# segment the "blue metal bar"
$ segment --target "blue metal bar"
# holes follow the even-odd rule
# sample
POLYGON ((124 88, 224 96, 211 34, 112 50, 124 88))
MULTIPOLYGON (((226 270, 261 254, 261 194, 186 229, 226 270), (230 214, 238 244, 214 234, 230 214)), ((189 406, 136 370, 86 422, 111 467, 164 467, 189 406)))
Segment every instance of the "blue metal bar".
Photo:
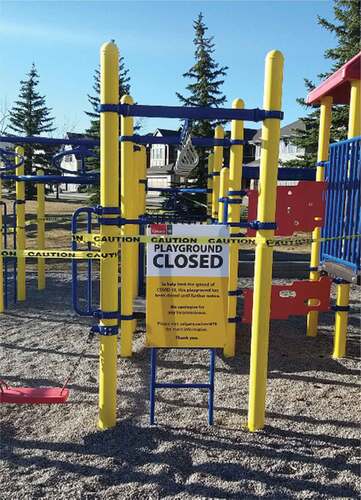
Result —
POLYGON ((210 353, 210 360, 209 381, 208 404, 208 423, 209 425, 213 425, 214 415, 214 391, 215 369, 215 358, 216 350, 211 348, 210 353))
POLYGON ((163 383, 156 383, 154 387, 158 389, 161 388, 168 389, 166 388, 177 389, 186 389, 190 388, 201 389, 209 389, 209 384, 207 383, 171 383, 165 382, 163 383))
MULTIPOLYGON (((356 173, 356 182, 359 187, 358 189, 355 189, 354 206, 355 216, 355 228, 351 229, 357 234, 361 234, 361 195, 360 191, 361 181, 361 168, 358 167, 361 163, 361 141, 357 141, 356 146, 355 164, 353 167, 356 173)), ((355 239, 352 246, 352 262, 357 264, 359 270, 361 266, 361 244, 360 240, 355 239)))
MULTIPOLYGON (((145 244, 140 242, 139 246, 138 269, 138 294, 141 298, 145 296, 145 244)), ((145 226, 142 224, 140 224, 139 227, 140 234, 143 235, 145 234, 145 226)))
POLYGON ((156 389, 208 389, 208 421, 209 425, 213 425, 214 405, 214 390, 215 368, 215 357, 216 349, 210 349, 210 358, 209 379, 209 383, 183 383, 161 382, 157 382, 157 348, 151 348, 150 379, 150 423, 152 426, 155 422, 155 399, 156 389))
MULTIPOLYGON (((348 144, 351 143, 360 141, 360 136, 356 137, 350 139, 347 139, 330 144, 330 149, 336 149, 342 146, 343 144, 348 143, 348 144)), ((0 139, 1 141, 1 137, 0 139)))
MULTIPOLYGON (((355 190, 353 184, 353 182, 356 176, 356 169, 353 168, 354 163, 355 151, 355 143, 349 143, 349 159, 348 166, 346 171, 347 181, 347 188, 345 210, 345 218, 344 231, 345 235, 350 235, 354 224, 353 215, 354 212, 353 209, 354 208, 353 203, 355 190)), ((351 258, 351 240, 344 240, 343 245, 343 256, 348 262, 351 258)))
MULTIPOLYGON (((88 311, 93 311, 92 302, 93 293, 92 276, 92 260, 88 258, 87 269, 87 291, 88 307, 88 311)), ((91 234, 92 230, 92 212, 87 212, 87 230, 88 234, 91 234)), ((93 250, 92 249, 92 245, 91 242, 88 242, 87 245, 89 251, 93 250)))
MULTIPOLYGON (((72 304, 75 311, 78 315, 83 316, 93 316, 94 310, 92 309, 92 305, 89 299, 92 294, 92 289, 90 284, 89 286, 89 281, 91 281, 91 273, 89 277, 89 259, 88 262, 88 275, 87 294, 88 300, 86 309, 82 309, 79 305, 78 300, 78 263, 79 263, 77 259, 72 259, 72 304)), ((83 213, 87 214, 87 228, 88 232, 91 232, 91 214, 95 212, 95 208, 91 207, 81 207, 76 210, 73 214, 71 224, 71 230, 73 235, 77 232, 78 218, 83 213)), ((73 239, 71 245, 73 251, 76 251, 78 248, 77 240, 73 239)), ((92 269, 90 265, 90 270, 92 269)), ((89 249, 89 243, 88 246, 89 249)))
POLYGON ((81 145, 90 147, 99 145, 100 141, 96 139, 85 139, 87 138, 79 139, 67 139, 51 138, 32 136, 0 136, 0 142, 15 144, 33 144, 56 145, 70 145, 79 146, 81 145))
MULTIPOLYGON (((307 167, 297 168, 282 167, 278 169, 278 180, 304 180, 315 181, 316 177, 316 168, 307 167)), ((242 178, 247 179, 259 179, 259 167, 253 166, 244 165, 242 172, 242 178)))
POLYGON ((226 196, 224 202, 223 219, 223 224, 227 224, 228 220, 229 201, 229 200, 228 196, 227 198, 226 196))
MULTIPOLYGON (((337 234, 336 223, 335 223, 337 216, 337 202, 339 182, 339 178, 341 165, 342 149, 342 145, 337 149, 335 149, 335 153, 332 164, 330 164, 330 178, 331 182, 330 186, 331 192, 331 200, 330 221, 329 232, 328 236, 333 238, 337 234)), ((335 244, 336 244, 335 240, 330 240, 330 253, 335 254, 336 250, 335 244)))
POLYGON ((143 105, 133 105, 125 104, 115 105, 103 104, 98 107, 100 112, 117 112, 125 116, 143 117, 152 118, 174 118, 196 120, 240 120, 256 122, 262 121, 268 118, 283 119, 283 113, 280 111, 267 111, 259 108, 247 109, 223 108, 197 107, 175 106, 143 105))
MULTIPOLYGON (((336 219, 335 222, 337 232, 336 236, 345 236, 345 218, 346 200, 347 186, 346 188, 348 169, 348 161, 349 143, 342 143, 342 154, 341 165, 339 169, 339 184, 337 192, 338 196, 336 201, 339 215, 336 219), (341 208, 341 212, 340 214, 339 208, 341 208)), ((343 257, 343 252, 344 240, 340 239, 335 240, 336 251, 336 255, 343 257)))
POLYGON ((150 376, 151 380, 150 385, 150 424, 154 426, 155 420, 155 397, 156 383, 157 361, 157 350, 156 348, 152 348, 150 349, 151 361, 151 367, 150 365, 151 371, 150 376))
POLYGON ((45 184, 85 184, 83 185, 92 184, 98 184, 100 179, 98 175, 93 174, 90 176, 75 176, 47 175, 42 176, 32 175, 23 175, 19 176, 8 174, 0 174, 0 177, 5 180, 21 181, 23 182, 45 184))
MULTIPOLYGON (((325 218, 324 225, 322 229, 322 236, 324 237, 329 234, 330 216, 331 205, 330 201, 332 194, 332 185, 331 180, 330 165, 332 162, 332 158, 334 154, 334 150, 330 150, 329 161, 326 167, 325 174, 325 178, 328 187, 325 193, 325 201, 324 199, 325 207, 325 218)), ((321 243, 321 255, 328 252, 328 241, 321 243)))

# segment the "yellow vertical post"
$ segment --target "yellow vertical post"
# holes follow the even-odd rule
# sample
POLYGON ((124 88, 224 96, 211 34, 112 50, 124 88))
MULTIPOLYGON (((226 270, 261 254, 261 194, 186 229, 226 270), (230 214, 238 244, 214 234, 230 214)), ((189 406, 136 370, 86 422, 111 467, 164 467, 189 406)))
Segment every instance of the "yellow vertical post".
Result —
MULTIPOLYGON (((319 134, 318 145, 317 161, 322 162, 327 161, 328 157, 329 144, 330 140, 330 134, 332 107, 333 98, 330 96, 321 97, 319 134)), ((320 262, 320 247, 321 227, 316 227, 312 233, 312 239, 317 240, 312 243, 311 248, 311 259, 310 263, 311 269, 309 279, 315 281, 320 278, 320 274, 317 269, 320 262)), ((307 336, 313 337, 317 335, 318 319, 318 311, 310 311, 307 316, 307 336)), ((316 181, 319 182, 324 181, 324 166, 318 165, 316 171, 316 181)), ((312 299, 308 302, 312 305, 312 299)))
MULTIPOLYGON (((3 313, 5 308, 4 301, 4 276, 3 257, 0 256, 0 313, 3 313)), ((3 239, 4 235, 3 220, 2 214, 3 210, 2 206, 0 206, 0 251, 3 247, 3 239)), ((2 180, 0 177, 0 202, 2 199, 2 180)), ((0 168, 2 164, 0 161, 0 168)))
MULTIPOLYGON (((16 181, 16 250, 25 250, 25 183, 20 181, 16 181)), ((25 257, 21 256, 17 256, 17 300, 24 301, 26 297, 25 257)), ((24 148, 18 145, 15 149, 17 156, 15 157, 16 175, 24 175, 24 165, 23 161, 24 153, 24 148)))
MULTIPOLYGON (((361 103, 361 80, 351 80, 350 99, 349 117, 348 130, 348 139, 361 135, 361 119, 360 115, 361 103)), ((333 358, 337 359, 345 356, 346 352, 347 327, 348 323, 348 312, 347 311, 336 311, 335 316, 335 332, 334 341, 333 358)), ((349 307, 350 283, 341 283, 337 285, 336 306, 345 307, 349 307)))
MULTIPOLYGON (((129 141, 125 141, 121 143, 121 216, 125 219, 134 219, 136 216, 136 200, 134 194, 133 185, 134 171, 135 167, 133 142, 129 141)), ((123 243, 121 246, 121 315, 131 317, 133 313, 134 283, 134 263, 136 262, 137 248, 137 243, 123 243)), ((132 340, 135 323, 135 321, 130 319, 125 319, 121 321, 121 333, 120 354, 124 357, 130 357, 132 354, 132 340)), ((122 135, 129 136, 133 135, 133 117, 121 115, 121 131, 122 135)), ((122 235, 129 236, 136 234, 137 225, 130 224, 122 225, 122 235)), ((129 96, 123 96, 121 100, 122 104, 133 104, 133 99, 129 96)))
POLYGON ((223 223, 224 223, 224 221, 226 209, 225 199, 228 198, 228 194, 229 172, 229 168, 227 167, 223 167, 221 168, 220 177, 220 186, 219 199, 218 218, 218 222, 223 223))
MULTIPOLYGON (((107 112, 100 113, 100 198, 102 207, 119 207, 119 123, 118 112, 107 112)), ((103 430, 114 427, 116 423, 117 364, 117 335, 108 336, 100 335, 99 372, 99 412, 98 427, 103 430)), ((100 225, 101 241, 101 253, 114 252, 117 257, 107 258, 100 260, 100 307, 102 311, 114 312, 118 310, 118 243, 110 239, 118 234, 118 228, 114 225, 100 225)), ((100 53, 100 103, 119 105, 119 83, 118 79, 119 65, 119 55, 117 47, 112 41, 102 45, 100 53)), ((117 319, 101 319, 100 326, 117 326, 117 319)), ((106 217, 113 218, 117 215, 109 215, 106 217)))
MULTIPOLYGON (((143 169, 144 154, 142 152, 142 147, 144 150, 144 146, 139 147, 134 153, 134 166, 132 175, 134 198, 134 218, 138 219, 141 214, 144 213, 142 200, 144 199, 144 184, 140 183, 141 176, 141 172, 143 169)), ((133 269, 133 298, 137 298, 138 286, 139 264, 139 245, 136 245, 136 250, 134 254, 133 269)), ((139 235, 139 224, 133 227, 135 229, 134 233, 139 235)), ((134 320, 133 331, 135 330, 136 320, 134 320)))
MULTIPOLYGON (((272 246, 267 246, 267 239, 274 237, 274 229, 258 229, 256 237, 255 269, 253 302, 249 396, 248 427, 251 432, 264 428, 266 391, 268 364, 269 336, 270 308, 272 280, 273 252, 272 246)), ((257 219, 262 223, 275 221, 277 182, 277 175, 279 155, 280 119, 267 119, 263 121, 260 166, 260 178, 258 192, 258 206, 257 219)), ((283 63, 283 54, 278 51, 272 51, 267 54, 265 70, 264 99, 263 106, 265 110, 280 110, 282 97, 283 63)))
POLYGON ((212 152, 208 157, 208 167, 207 188, 207 216, 209 220, 212 216, 212 192, 213 180, 212 176, 213 170, 213 166, 214 156, 212 152))
MULTIPOLYGON (((213 165, 213 180, 212 203, 212 217, 214 220, 218 220, 219 191, 220 183, 220 171, 222 167, 223 159, 223 146, 214 146, 213 165)), ((224 139, 224 129, 220 126, 216 126, 214 135, 216 139, 224 139)))
MULTIPOLYGON (((229 186, 229 200, 240 200, 240 195, 236 193, 241 189, 242 179, 243 155, 243 144, 232 144, 230 151, 229 186)), ((228 290, 229 294, 228 299, 228 318, 235 318, 237 310, 238 269, 239 253, 239 249, 238 245, 231 244, 229 250, 229 273, 228 290)), ((227 326, 226 339, 224 350, 225 357, 231 357, 235 355, 236 323, 232 322, 228 322, 227 326)), ((231 141, 242 141, 244 137, 244 123, 240 120, 232 120, 231 127, 231 141)), ((239 222, 241 206, 238 202, 228 204, 228 222, 239 222)), ((244 102, 240 99, 234 99, 232 106, 235 110, 244 108, 244 102)), ((238 227, 230 227, 230 235, 240 232, 238 227)))
POLYGON ((139 157, 139 165, 138 169, 139 179, 139 194, 137 202, 139 206, 138 214, 141 215, 145 214, 146 208, 146 195, 147 189, 146 191, 147 177, 147 161, 146 150, 145 146, 140 146, 139 157))
MULTIPOLYGON (((37 249, 45 249, 45 185, 41 183, 36 184, 37 194, 37 249)), ((37 287, 39 291, 45 289, 45 258, 39 256, 37 264, 37 287)), ((45 174, 43 169, 38 169, 36 173, 40 176, 45 174)))

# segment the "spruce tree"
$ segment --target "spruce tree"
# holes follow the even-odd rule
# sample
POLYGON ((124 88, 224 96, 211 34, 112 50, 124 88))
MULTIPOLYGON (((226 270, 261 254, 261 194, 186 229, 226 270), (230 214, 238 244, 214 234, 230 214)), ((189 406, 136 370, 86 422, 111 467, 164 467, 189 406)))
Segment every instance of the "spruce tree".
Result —
MULTIPOLYGON (((100 137, 100 114, 98 110, 98 107, 100 103, 100 70, 101 69, 97 68, 94 73, 94 80, 93 87, 94 95, 88 94, 88 101, 91 107, 91 111, 85 111, 86 115, 90 117, 90 127, 86 131, 87 134, 93 137, 100 137)), ((125 95, 130 93, 130 81, 129 70, 125 66, 124 57, 120 57, 119 62, 119 94, 120 98, 125 95)))
MULTIPOLYGON (((324 57, 332 61, 332 65, 328 73, 319 74, 318 78, 325 79, 354 56, 360 51, 360 14, 361 2, 358 0, 334 0, 334 13, 335 21, 333 22, 322 17, 318 16, 318 24, 335 35, 338 45, 334 48, 327 49, 324 53, 324 57)), ((286 166, 314 166, 317 158, 319 119, 319 110, 307 105, 304 98, 298 98, 296 101, 307 109, 312 109, 308 115, 302 119, 306 127, 305 131, 295 131, 295 137, 292 138, 292 143, 301 148, 305 148, 306 151, 304 155, 298 159, 285 162, 286 166)), ((348 116, 349 105, 335 105, 332 111, 331 141, 337 141, 347 138, 348 116)), ((315 85, 312 81, 305 79, 307 93, 314 89, 315 85)))
MULTIPOLYGON (((176 94, 181 103, 186 106, 219 107, 225 103, 226 97, 221 90, 228 67, 219 65, 214 59, 215 45, 213 36, 207 38, 207 32, 208 28, 203 20, 203 15, 201 12, 193 24, 195 35, 193 42, 195 47, 194 56, 195 62, 191 68, 183 74, 183 77, 192 80, 186 87, 189 95, 185 96, 177 91, 176 94)), ((199 150, 200 162, 193 174, 196 179, 199 186, 205 187, 207 180, 206 152, 203 150, 199 150)), ((204 121, 194 121, 192 125, 192 134, 208 137, 212 136, 216 122, 204 121)))
MULTIPOLYGON (((9 129, 18 134, 28 136, 37 136, 46 133, 50 133, 55 130, 54 123, 54 119, 51 115, 51 108, 46 107, 46 97, 41 95, 38 90, 39 80, 39 75, 33 62, 31 69, 25 79, 20 81, 20 87, 19 96, 9 113, 9 129)), ((25 172, 27 175, 36 174, 37 167, 45 167, 49 165, 49 156, 53 153, 53 149, 40 144, 30 144, 24 145, 25 155, 25 172)), ((34 194, 36 189, 34 184, 26 184, 26 195, 30 200, 34 194)))

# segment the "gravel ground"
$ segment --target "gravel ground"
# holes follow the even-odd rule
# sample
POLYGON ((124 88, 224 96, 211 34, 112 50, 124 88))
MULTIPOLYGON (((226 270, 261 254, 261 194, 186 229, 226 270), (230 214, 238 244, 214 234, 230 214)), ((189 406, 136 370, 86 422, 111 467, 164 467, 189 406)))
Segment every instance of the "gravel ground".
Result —
MULTIPOLYGON (((228 361, 218 352, 216 377, 215 426, 207 426, 207 394, 202 391, 181 391, 162 390, 157 397, 157 426, 151 427, 148 422, 149 352, 143 347, 144 335, 141 324, 136 336, 134 356, 129 360, 119 359, 118 424, 114 430, 97 432, 97 340, 93 341, 70 386, 71 392, 68 404, 48 406, 1 406, 1 432, 0 499, 52 498, 56 499, 257 498, 359 498, 360 492, 358 455, 360 410, 358 381, 359 315, 355 310, 359 296, 356 287, 352 294, 347 360, 331 360, 333 321, 333 314, 323 314, 318 338, 305 338, 305 318, 292 318, 289 322, 273 321, 271 331, 266 429, 252 434, 244 430, 247 410, 250 337, 248 326, 242 326, 239 330, 237 356, 228 361)), ((1 342, 1 376, 14 385, 55 386, 65 378, 85 342, 90 321, 75 316, 71 311, 70 275, 66 264, 63 272, 55 271, 49 275, 47 292, 36 292, 34 279, 29 279, 29 300, 11 308, 0 320, 1 342)), ((168 381, 207 381, 208 353, 195 351, 164 351, 159 356, 159 378, 168 381)), ((249 280, 242 283, 249 286, 249 280)))

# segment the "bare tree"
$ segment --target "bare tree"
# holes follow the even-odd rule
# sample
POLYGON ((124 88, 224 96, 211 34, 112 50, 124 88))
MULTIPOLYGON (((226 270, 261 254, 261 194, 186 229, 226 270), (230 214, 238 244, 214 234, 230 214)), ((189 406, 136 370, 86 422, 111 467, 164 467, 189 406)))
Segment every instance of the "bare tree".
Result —
POLYGON ((4 98, 0 104, 0 135, 5 135, 7 132, 8 127, 9 109, 8 103, 6 98, 4 98))

